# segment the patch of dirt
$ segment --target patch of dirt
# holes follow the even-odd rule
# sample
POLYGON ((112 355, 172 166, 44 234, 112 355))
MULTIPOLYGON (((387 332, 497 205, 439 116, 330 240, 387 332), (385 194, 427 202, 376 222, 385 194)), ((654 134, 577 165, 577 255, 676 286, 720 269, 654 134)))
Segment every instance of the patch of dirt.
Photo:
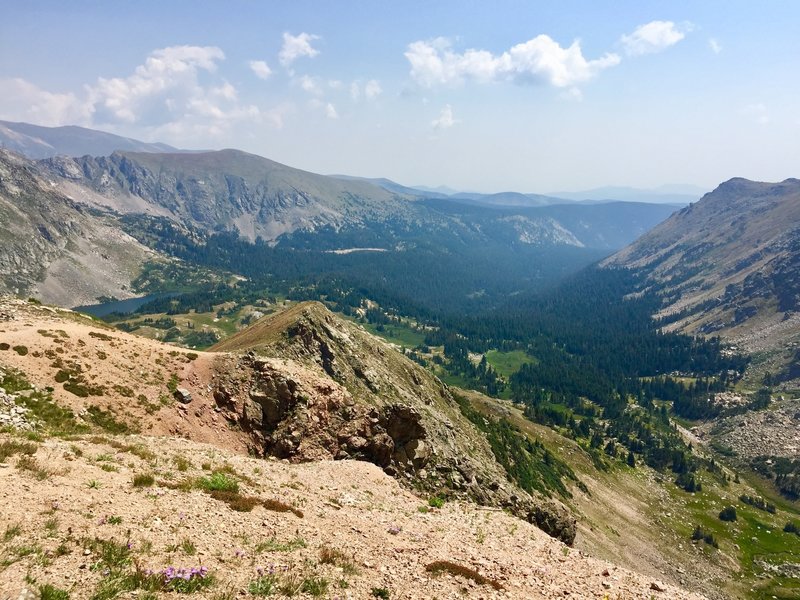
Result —
POLYGON ((0 553, 0 598, 17 599, 24 590, 48 584, 68 591, 73 599, 88 598, 136 570, 205 567, 216 583, 190 595, 196 598, 211 598, 222 592, 243 596, 271 572, 280 585, 294 582, 308 590, 325 587, 324 597, 371 598, 385 590, 389 598, 521 598, 622 598, 699 599, 703 596, 678 589, 570 549, 529 524, 500 511, 482 509, 470 503, 450 502, 440 509, 418 509, 427 504, 370 463, 351 461, 323 462, 294 465, 240 456, 214 447, 181 439, 125 436, 64 441, 51 439, 40 444, 31 458, 47 470, 42 480, 19 464, 20 455, 11 456, 0 470, 0 553), (211 469, 239 482, 239 493, 262 500, 276 500, 301 512, 276 512, 258 504, 251 512, 240 512, 185 482, 208 477, 211 469), (433 574, 425 568, 435 561, 449 561, 462 568, 462 574, 433 574), (153 487, 133 487, 134 476, 151 472, 156 482, 153 487), (463 577, 472 570, 481 577, 463 577))

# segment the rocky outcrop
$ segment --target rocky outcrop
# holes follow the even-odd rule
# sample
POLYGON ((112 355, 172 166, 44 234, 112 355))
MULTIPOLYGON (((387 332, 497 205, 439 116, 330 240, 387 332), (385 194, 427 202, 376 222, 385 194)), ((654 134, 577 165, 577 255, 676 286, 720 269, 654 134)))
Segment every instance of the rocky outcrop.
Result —
POLYGON ((569 544, 575 537, 575 519, 558 501, 531 496, 509 481, 481 433, 462 415, 448 388, 431 374, 352 323, 341 320, 318 303, 307 303, 266 318, 220 345, 219 349, 237 349, 246 351, 219 359, 213 394, 218 409, 231 423, 248 433, 252 454, 273 456, 294 462, 325 459, 356 459, 372 462, 410 487, 428 494, 440 494, 474 501, 482 505, 506 509, 569 544), (314 377, 290 372, 285 359, 298 362, 314 373, 314 377))

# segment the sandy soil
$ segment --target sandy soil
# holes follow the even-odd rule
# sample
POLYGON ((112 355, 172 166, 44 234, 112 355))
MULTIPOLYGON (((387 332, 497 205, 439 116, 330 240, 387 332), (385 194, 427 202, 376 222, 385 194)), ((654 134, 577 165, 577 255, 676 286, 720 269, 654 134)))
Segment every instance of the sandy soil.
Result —
MULTIPOLYGON (((95 539, 130 545, 130 562, 121 569, 131 574, 135 568, 159 570, 168 567, 206 567, 217 583, 192 595, 199 598, 219 597, 220 591, 244 596, 261 571, 277 568, 281 581, 314 579, 327 582, 326 598, 371 598, 374 590, 385 589, 391 598, 609 598, 698 598, 702 596, 657 584, 663 591, 652 590, 655 581, 572 550, 532 526, 500 511, 481 509, 471 504, 447 503, 442 509, 418 510, 426 504, 370 463, 344 461, 291 465, 241 456, 182 439, 132 436, 119 438, 87 438, 68 442, 51 439, 40 444, 34 456, 44 475, 20 466, 18 454, 0 468, 0 532, 4 532, 0 573, 0 598, 18 598, 23 591, 48 583, 70 592, 70 598, 91 598, 112 576, 95 539), (170 484, 209 475, 208 469, 224 469, 241 483, 241 493, 267 500, 277 500, 301 510, 303 515, 270 511, 259 505, 250 512, 237 512, 200 490, 171 489, 170 484), (435 576, 426 571, 427 564, 443 559, 474 570, 501 589, 447 573, 435 576), (152 472, 159 483, 152 487, 132 487, 134 474, 152 472), (325 561, 324 548, 336 556, 333 564, 325 561)), ((118 597, 137 597, 131 591, 118 597)))

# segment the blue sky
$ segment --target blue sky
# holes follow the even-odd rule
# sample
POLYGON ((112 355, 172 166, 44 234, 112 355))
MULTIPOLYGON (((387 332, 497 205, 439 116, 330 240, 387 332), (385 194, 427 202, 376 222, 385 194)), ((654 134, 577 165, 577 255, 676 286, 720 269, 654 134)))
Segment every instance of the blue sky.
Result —
POLYGON ((0 31, 0 118, 50 125, 76 124, 187 148, 236 147, 314 172, 388 177, 406 184, 447 185, 462 190, 543 192, 617 185, 652 187, 668 183, 688 183, 710 188, 734 175, 769 181, 800 176, 800 4, 791 2, 434 2, 264 2, 232 0, 225 2, 35 2, 4 2, 0 31))

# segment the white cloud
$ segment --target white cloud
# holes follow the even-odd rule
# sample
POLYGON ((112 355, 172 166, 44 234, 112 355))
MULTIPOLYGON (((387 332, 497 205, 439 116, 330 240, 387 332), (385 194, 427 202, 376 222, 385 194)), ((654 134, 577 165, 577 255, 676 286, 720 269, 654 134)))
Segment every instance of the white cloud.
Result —
POLYGON ((375 99, 382 94, 383 90, 378 80, 373 79, 366 82, 363 86, 360 80, 356 80, 351 83, 349 87, 350 98, 354 101, 359 101, 363 96, 366 100, 370 101, 375 99))
POLYGON ((590 80, 603 70, 618 64, 621 60, 617 54, 608 53, 597 59, 588 60, 583 56, 579 41, 575 41, 568 47, 564 48, 547 35, 542 34, 526 42, 516 45, 499 55, 483 50, 469 49, 462 53, 454 52, 448 39, 438 38, 428 41, 418 41, 410 44, 405 54, 411 65, 411 75, 421 86, 430 87, 437 85, 457 85, 469 80, 485 83, 504 80, 525 83, 543 82, 558 87, 570 87, 590 80))
POLYGON ((187 140, 219 135, 230 130, 234 123, 247 122, 265 123, 279 127, 285 111, 263 110, 254 105, 244 104, 239 101, 237 89, 230 83, 213 75, 226 56, 218 47, 175 46, 155 50, 127 77, 99 78, 92 84, 84 85, 82 94, 48 92, 22 79, 0 80, 0 94, 11 101, 4 101, 4 118, 28 121, 45 125, 79 124, 129 133, 134 126, 139 135, 169 138, 185 144, 187 140), (212 82, 204 82, 210 75, 212 82))
POLYGON ((312 47, 311 42, 320 38, 318 36, 304 32, 294 36, 287 32, 283 32, 283 44, 279 54, 279 60, 283 66, 288 66, 298 58, 303 57, 313 58, 319 54, 318 50, 312 47))
POLYGON ((308 93, 315 95, 322 95, 322 88, 319 81, 315 78, 307 75, 304 75, 296 79, 297 84, 299 85, 301 89, 308 93))
POLYGON ((620 40, 628 55, 635 56, 659 52, 678 43, 685 38, 685 31, 681 31, 672 21, 663 21, 655 20, 636 28, 631 34, 623 35, 620 40))
POLYGON ((249 67, 258 78, 266 80, 272 74, 272 70, 265 61, 261 60, 251 60, 249 63, 249 67))
POLYGON ((333 104, 331 103, 327 103, 325 107, 325 113, 328 118, 333 119, 338 119, 339 116, 333 104))
POLYGON ((7 120, 24 121, 47 126, 55 126, 67 124, 89 125, 91 121, 92 109, 90 105, 72 93, 55 93, 44 90, 32 83, 20 78, 0 79, 0 95, 3 99, 0 118, 7 120))
POLYGON ((200 70, 212 72, 216 70, 217 62, 224 60, 224 53, 218 47, 174 46, 153 51, 143 65, 138 66, 132 75, 125 78, 98 79, 97 83, 89 88, 89 100, 96 112, 95 119, 99 118, 102 123, 120 121, 130 123, 150 120, 165 116, 164 106, 172 113, 177 113, 193 99, 206 94, 199 85, 197 75, 200 70))
POLYGON ((454 117, 451 105, 447 104, 442 109, 438 117, 431 122, 431 125, 436 129, 447 129, 459 122, 454 117))
POLYGON ((372 100, 378 97, 382 93, 382 89, 379 82, 374 79, 368 81, 365 85, 364 90, 364 94, 367 100, 372 100))
POLYGON ((353 81, 350 86, 350 96, 353 101, 359 101, 361 94, 361 89, 359 81, 353 81))
POLYGON ((719 54, 722 50, 722 45, 714 38, 709 38, 708 43, 710 48, 714 54, 719 54))

